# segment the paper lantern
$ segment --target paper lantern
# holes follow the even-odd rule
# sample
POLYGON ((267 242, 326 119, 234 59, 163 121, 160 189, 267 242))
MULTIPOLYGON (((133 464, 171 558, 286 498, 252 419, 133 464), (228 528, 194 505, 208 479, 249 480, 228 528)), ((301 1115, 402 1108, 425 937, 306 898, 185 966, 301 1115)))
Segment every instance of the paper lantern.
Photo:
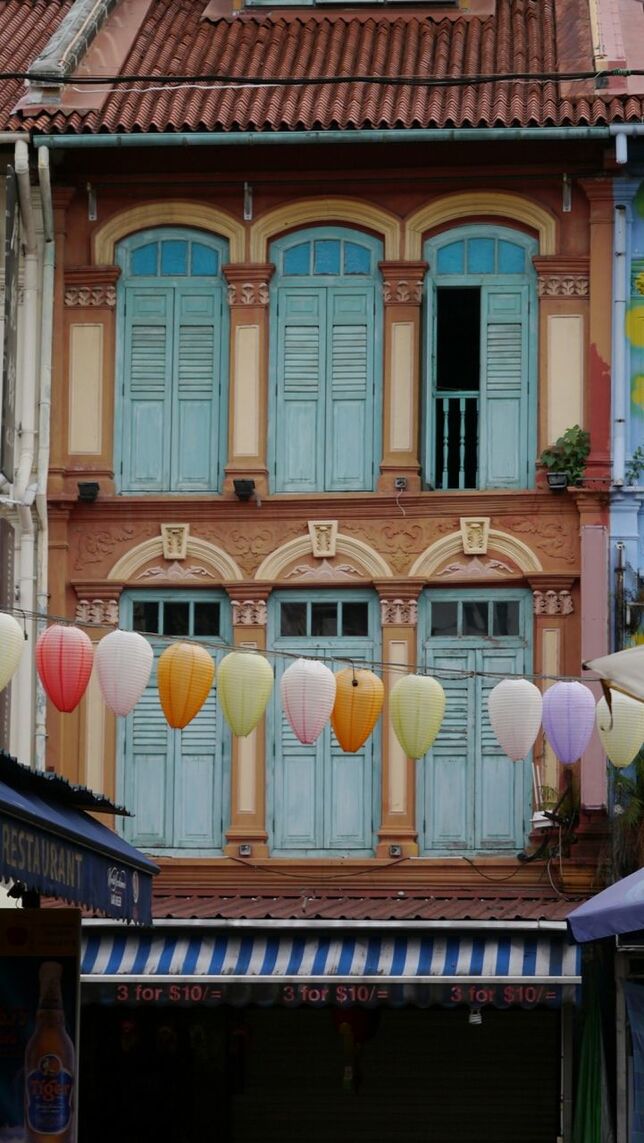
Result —
POLYGON ((56 624, 51 626, 39 636, 36 645, 36 666, 43 687, 51 701, 59 711, 68 713, 74 710, 85 693, 91 674, 93 662, 93 647, 88 635, 78 627, 56 624))
POLYGON ((513 761, 518 761, 526 758, 533 746, 541 725, 542 709, 542 695, 538 688, 526 679, 504 679, 493 688, 488 697, 488 712, 493 731, 504 753, 513 761))
POLYGON ((599 698, 596 709, 596 720, 598 732, 608 759, 618 768, 623 768, 629 765, 637 755, 644 740, 644 705, 641 701, 612 690, 611 695, 612 716, 605 697, 599 698))
POLYGON ((116 715, 125 716, 131 711, 141 697, 148 683, 153 663, 153 651, 149 642, 139 633, 119 630, 115 630, 101 639, 96 649, 95 658, 99 684, 105 703, 116 715))
POLYGON ((298 740, 304 744, 311 744, 315 742, 331 716, 336 694, 336 681, 333 672, 321 662, 313 660, 298 659, 284 671, 280 684, 282 704, 286 716, 298 740))
POLYGON ((245 737, 252 731, 262 718, 272 690, 274 680, 273 671, 267 660, 262 655, 245 652, 232 652, 225 656, 218 668, 218 688, 219 698, 224 716, 235 735, 245 737))
POLYGON ((348 668, 336 673, 336 696, 331 719, 333 729, 338 742, 345 752, 353 753, 360 749, 372 731, 381 712, 384 700, 384 687, 381 679, 369 670, 348 668))
POLYGON ((432 677, 416 675, 408 675, 399 679, 392 688, 389 699, 389 711, 394 731, 399 742, 408 757, 417 759, 423 756, 431 746, 441 727, 445 709, 445 693, 440 683, 432 677))
POLYGON ((591 692, 587 687, 577 681, 565 682, 561 681, 554 684, 543 694, 543 727, 548 741, 561 763, 566 765, 574 763, 584 752, 589 744, 595 720, 595 701, 591 692))
POLYGON ((215 673, 214 661, 207 650, 197 644, 179 642, 166 648, 159 657, 157 669, 157 684, 161 705, 168 724, 174 729, 183 729, 199 713, 210 691, 215 673))
POLYGON ((6 613, 0 613, 0 692, 8 685, 16 671, 24 649, 25 641, 23 630, 19 623, 13 616, 6 613))

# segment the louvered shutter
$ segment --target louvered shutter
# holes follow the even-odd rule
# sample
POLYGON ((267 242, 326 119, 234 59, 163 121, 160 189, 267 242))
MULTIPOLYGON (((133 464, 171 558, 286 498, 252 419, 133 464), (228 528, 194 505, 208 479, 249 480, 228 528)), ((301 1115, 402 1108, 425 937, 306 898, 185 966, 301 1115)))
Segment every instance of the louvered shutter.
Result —
POLYGON ((528 425, 528 355, 529 301, 527 287, 483 286, 481 292, 481 376, 479 478, 481 488, 521 488, 527 486, 528 425))
POLYGON ((216 489, 218 478, 218 446, 219 434, 218 413, 220 380, 219 376, 221 313, 221 290, 209 284, 208 288, 196 287, 177 287, 175 291, 174 346, 174 373, 171 456, 171 491, 207 491, 216 489))
POLYGON ((173 846, 184 849, 216 849, 222 846, 222 775, 219 715, 214 686, 201 711, 177 736, 175 764, 174 831, 173 846))
POLYGON ((156 657, 150 682, 143 695, 125 722, 125 804, 135 817, 125 819, 125 834, 133 844, 144 848, 170 847, 173 843, 174 761, 178 733, 168 726, 159 701, 156 680, 156 657))
POLYGON ((374 363, 373 358, 374 292, 372 287, 348 288, 337 287, 329 290, 328 304, 327 353, 328 369, 326 423, 326 491, 351 491, 370 490, 373 484, 374 410, 374 363))
POLYGON ((125 337, 122 432, 122 486, 125 491, 163 491, 168 489, 170 442, 170 396, 172 376, 172 326, 173 320, 172 289, 150 285, 150 287, 128 287, 125 291, 125 337))
POLYGON ((316 492, 324 489, 324 397, 326 366, 326 341, 324 334, 326 315, 326 298, 324 289, 282 287, 277 293, 278 314, 276 348, 277 374, 277 405, 275 423, 276 487, 277 492, 316 492))
POLYGON ((274 843, 276 849, 286 851, 313 851, 321 848, 322 822, 322 774, 324 763, 323 747, 328 747, 327 732, 323 733, 315 744, 309 746, 300 743, 280 708, 276 685, 275 708, 275 724, 278 729, 278 740, 276 744, 274 787, 274 843))
POLYGON ((473 846, 475 775, 475 738, 476 722, 475 699, 475 680, 465 674, 474 667, 474 651, 465 649, 430 649, 428 653, 428 670, 438 670, 441 683, 446 693, 445 715, 440 732, 423 762, 423 777, 422 786, 425 850, 468 850, 473 846), (463 677, 452 674, 456 670, 463 670, 463 677), (440 671, 441 667, 448 671, 444 676, 440 671))
POLYGON ((519 649, 502 650, 477 650, 476 655, 476 670, 486 673, 476 679, 476 710, 478 714, 476 760, 477 772, 475 814, 475 847, 486 850, 519 848, 524 844, 525 782, 527 762, 514 763, 503 753, 490 724, 487 701, 489 693, 502 677, 520 677, 524 669, 523 651, 519 649))

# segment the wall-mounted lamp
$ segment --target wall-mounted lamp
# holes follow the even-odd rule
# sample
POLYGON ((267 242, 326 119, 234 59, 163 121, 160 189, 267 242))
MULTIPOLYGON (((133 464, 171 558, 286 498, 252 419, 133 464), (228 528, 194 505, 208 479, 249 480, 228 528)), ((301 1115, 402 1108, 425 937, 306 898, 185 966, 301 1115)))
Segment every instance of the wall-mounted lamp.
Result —
POLYGON ((250 500, 253 496, 255 489, 255 480, 244 478, 234 479, 233 484, 235 494, 239 500, 245 502, 250 500))
POLYGON ((100 486, 98 482, 79 482, 77 486, 78 488, 78 501, 89 503, 96 501, 97 498, 100 491, 100 486))

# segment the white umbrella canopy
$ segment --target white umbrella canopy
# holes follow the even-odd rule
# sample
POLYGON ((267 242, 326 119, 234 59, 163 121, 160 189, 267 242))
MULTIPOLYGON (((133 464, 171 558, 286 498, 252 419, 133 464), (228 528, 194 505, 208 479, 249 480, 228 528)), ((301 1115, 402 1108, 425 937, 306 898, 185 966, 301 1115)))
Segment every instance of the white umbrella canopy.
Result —
POLYGON ((644 703, 644 645, 639 645, 628 649, 610 654, 584 663, 584 667, 594 671, 599 675, 605 688, 611 688, 640 701, 644 703))

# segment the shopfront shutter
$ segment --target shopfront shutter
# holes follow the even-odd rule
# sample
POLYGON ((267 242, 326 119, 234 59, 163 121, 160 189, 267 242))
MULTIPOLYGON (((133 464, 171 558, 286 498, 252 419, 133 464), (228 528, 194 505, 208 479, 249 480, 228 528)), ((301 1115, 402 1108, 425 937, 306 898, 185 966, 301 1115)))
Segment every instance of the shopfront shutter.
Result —
POLYGON ((171 414, 173 296, 170 288, 151 286, 147 287, 129 287, 125 289, 124 373, 122 395, 122 488, 127 492, 168 490, 170 450, 171 414))
POLYGON ((528 346, 528 287, 483 286, 481 292, 481 390, 480 413, 480 488, 521 488, 527 486, 528 346))
POLYGON ((374 287, 352 288, 336 287, 329 290, 328 303, 329 318, 327 331, 328 391, 326 418, 326 476, 325 489, 329 491, 356 491, 373 489, 374 405, 374 287))
POLYGON ((429 649, 428 653, 428 668, 430 673, 435 669, 446 694, 446 709, 441 729, 430 751, 423 760, 422 805, 425 850, 467 850, 473 847, 474 762, 476 722, 475 707, 475 680, 466 675, 474 667, 474 651, 466 649, 429 649), (462 670, 464 675, 457 675, 457 670, 462 670))
POLYGON ((206 288, 193 286, 177 287, 175 293, 174 372, 175 382, 173 390, 171 484, 171 491, 212 491, 218 486, 218 449, 219 431, 218 416, 220 389, 219 369, 221 326, 221 290, 210 285, 206 288))
POLYGON ((326 365, 326 339, 324 335, 326 316, 326 293, 323 288, 282 288, 277 293, 277 334, 273 351, 276 355, 277 387, 277 403, 275 421, 270 430, 275 433, 276 492, 316 492, 324 490, 324 408, 326 365))

